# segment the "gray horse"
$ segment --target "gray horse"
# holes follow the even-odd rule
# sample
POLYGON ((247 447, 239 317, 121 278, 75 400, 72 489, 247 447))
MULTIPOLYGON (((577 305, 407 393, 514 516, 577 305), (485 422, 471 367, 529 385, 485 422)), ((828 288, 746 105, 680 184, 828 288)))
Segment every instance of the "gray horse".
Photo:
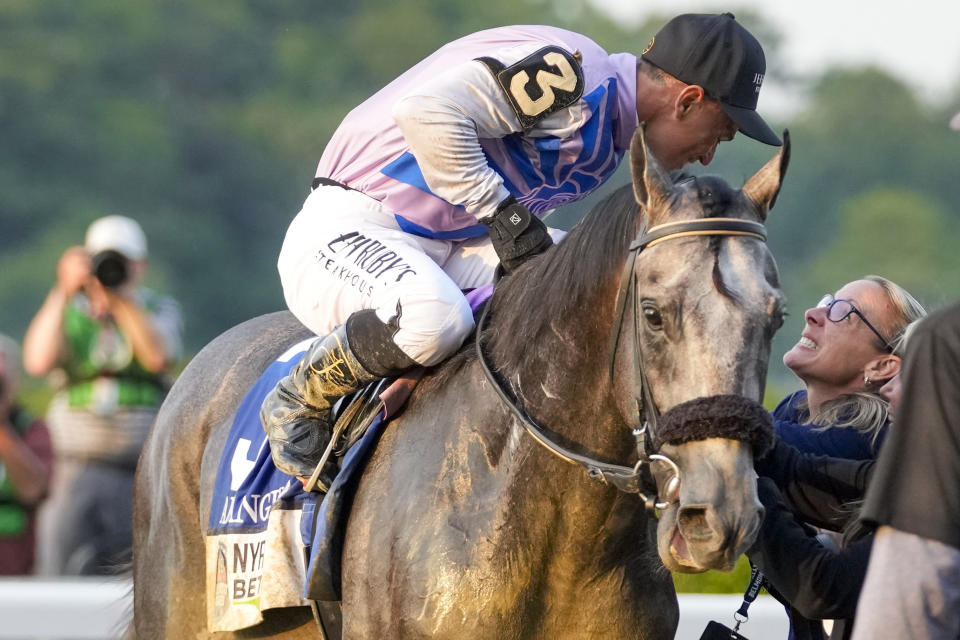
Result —
MULTIPOLYGON (((703 432, 651 438, 635 430, 656 405, 666 426, 673 411, 705 397, 741 398, 755 406, 763 394, 771 337, 782 322, 783 304, 775 265, 761 234, 685 229, 631 249, 631 239, 673 223, 717 218, 760 228, 776 198, 787 163, 789 143, 738 192, 714 177, 669 179, 637 134, 629 152, 634 184, 605 200, 557 246, 502 281, 491 303, 489 324, 482 333, 484 359, 470 346, 424 376, 400 416, 387 427, 359 484, 344 543, 342 615, 345 638, 528 638, 571 639, 673 638, 678 620, 677 601, 669 571, 729 570, 752 541, 763 513, 756 497, 751 440, 729 431, 710 429, 710 406, 694 423, 707 426, 703 432), (549 441, 603 464, 629 468, 638 457, 638 441, 651 443, 662 458, 647 458, 660 502, 656 520, 639 497, 597 480, 526 432, 519 413, 541 426, 549 441), (518 414, 494 392, 501 384, 518 414), (484 375, 484 360, 497 378, 484 375)), ((203 539, 217 464, 236 407, 269 362, 308 334, 287 312, 259 317, 227 332, 208 345, 183 372, 163 406, 141 458, 136 485, 134 533, 134 630, 138 638, 208 638, 203 539)), ((318 638, 308 607, 268 611, 259 627, 218 637, 318 638)))

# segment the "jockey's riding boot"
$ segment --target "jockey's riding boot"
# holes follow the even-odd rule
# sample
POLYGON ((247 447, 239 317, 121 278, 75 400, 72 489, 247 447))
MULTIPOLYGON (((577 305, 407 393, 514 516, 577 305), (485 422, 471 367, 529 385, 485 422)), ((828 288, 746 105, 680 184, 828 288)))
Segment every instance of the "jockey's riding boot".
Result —
MULTIPOLYGON (((280 471, 302 478, 308 478, 312 476, 332 436, 331 406, 341 397, 378 378, 398 375, 417 364, 392 342, 392 329, 377 318, 373 309, 352 314, 347 322, 325 337, 316 340, 289 374, 278 382, 262 403, 260 417, 269 439, 273 461, 280 471)), ((319 488, 326 492, 336 471, 335 460, 325 465, 319 479, 319 488)))

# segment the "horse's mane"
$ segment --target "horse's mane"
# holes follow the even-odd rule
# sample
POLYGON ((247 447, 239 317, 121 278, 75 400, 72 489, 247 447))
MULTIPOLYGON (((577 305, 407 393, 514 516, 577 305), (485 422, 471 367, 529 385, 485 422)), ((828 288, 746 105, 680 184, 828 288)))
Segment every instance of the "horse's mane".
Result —
POLYGON ((491 311, 493 328, 485 333, 483 342, 500 372, 514 371, 522 363, 539 333, 555 319, 570 313, 572 308, 582 314, 599 313, 592 301, 623 265, 630 242, 635 237, 641 218, 631 185, 626 185, 599 202, 571 231, 562 242, 500 281, 493 298, 491 311))

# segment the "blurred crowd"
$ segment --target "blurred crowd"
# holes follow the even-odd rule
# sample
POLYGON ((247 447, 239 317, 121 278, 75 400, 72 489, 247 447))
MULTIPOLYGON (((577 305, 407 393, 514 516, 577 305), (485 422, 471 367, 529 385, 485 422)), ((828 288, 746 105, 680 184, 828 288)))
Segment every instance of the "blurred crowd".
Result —
POLYGON ((98 219, 89 226, 83 244, 67 248, 60 257, 51 289, 32 320, 23 339, 22 356, 15 340, 0 336, 0 575, 107 575, 122 572, 131 558, 133 478, 139 453, 171 381, 172 368, 181 356, 182 323, 178 304, 170 298, 142 286, 147 269, 147 239, 140 225, 131 218, 114 215, 98 219), (22 365, 28 375, 46 379, 54 391, 44 419, 32 415, 16 401, 22 365))

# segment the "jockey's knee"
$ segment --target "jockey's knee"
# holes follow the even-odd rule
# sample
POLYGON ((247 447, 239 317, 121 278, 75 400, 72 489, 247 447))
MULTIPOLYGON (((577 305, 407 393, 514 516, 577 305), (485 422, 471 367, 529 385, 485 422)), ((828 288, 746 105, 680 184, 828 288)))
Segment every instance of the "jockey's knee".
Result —
POLYGON ((472 331, 474 327, 473 313, 467 300, 462 295, 457 298, 443 301, 432 300, 423 313, 415 313, 416 309, 409 309, 406 305, 397 330, 393 337, 394 341, 404 353, 417 363, 424 366, 435 365, 454 353, 472 331))
POLYGON ((380 377, 389 377, 401 374, 418 364, 401 349, 393 339, 397 331, 397 326, 381 321, 373 308, 353 313, 347 320, 345 328, 346 337, 351 350, 359 362, 368 372, 380 377))

